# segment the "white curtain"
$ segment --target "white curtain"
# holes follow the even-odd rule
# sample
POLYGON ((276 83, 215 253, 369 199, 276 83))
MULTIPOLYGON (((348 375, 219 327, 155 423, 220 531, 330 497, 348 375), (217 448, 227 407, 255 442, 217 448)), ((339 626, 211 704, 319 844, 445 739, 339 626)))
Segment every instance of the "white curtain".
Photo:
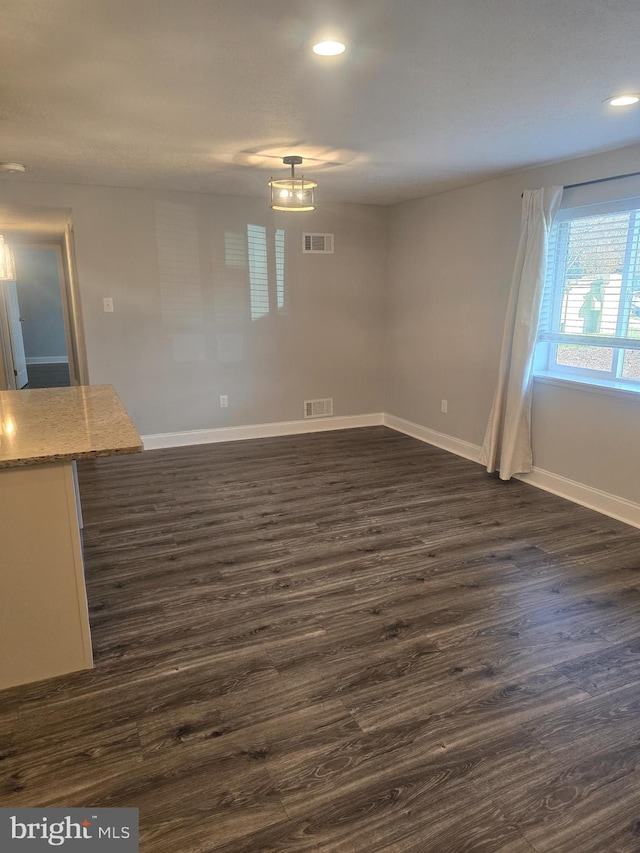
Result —
POLYGON ((533 360, 536 336, 546 272, 546 263, 549 234, 562 197, 562 187, 549 187, 523 193, 520 239, 506 316, 498 381, 480 458, 489 472, 498 471, 501 479, 508 480, 513 474, 530 472, 532 464, 531 437, 531 408, 533 360))

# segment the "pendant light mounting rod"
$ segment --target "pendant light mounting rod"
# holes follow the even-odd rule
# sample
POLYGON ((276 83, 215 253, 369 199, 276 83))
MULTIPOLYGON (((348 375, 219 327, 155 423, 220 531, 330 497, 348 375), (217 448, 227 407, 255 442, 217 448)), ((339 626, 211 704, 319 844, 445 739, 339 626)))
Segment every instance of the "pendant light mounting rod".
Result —
POLYGON ((283 164, 291 166, 291 178, 294 179, 295 177, 295 166, 302 164, 303 160, 302 156, 294 155, 290 155, 283 158, 283 164))

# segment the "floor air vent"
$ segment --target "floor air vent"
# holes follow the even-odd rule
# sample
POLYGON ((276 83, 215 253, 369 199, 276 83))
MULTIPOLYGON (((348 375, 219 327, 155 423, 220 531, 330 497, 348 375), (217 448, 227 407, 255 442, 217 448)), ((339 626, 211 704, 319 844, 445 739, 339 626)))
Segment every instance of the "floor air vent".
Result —
POLYGON ((304 401, 305 418, 312 418, 332 416, 333 414, 333 398, 304 401))
POLYGON ((334 235, 329 233, 303 233, 303 253, 322 253, 333 254, 334 250, 334 235))

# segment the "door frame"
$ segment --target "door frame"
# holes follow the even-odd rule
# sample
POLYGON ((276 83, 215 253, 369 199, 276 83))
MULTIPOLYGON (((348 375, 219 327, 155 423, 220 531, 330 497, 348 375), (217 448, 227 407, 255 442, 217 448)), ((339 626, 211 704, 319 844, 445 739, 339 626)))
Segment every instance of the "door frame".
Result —
MULTIPOLYGON (((62 310, 69 366, 70 382, 72 386, 89 384, 88 368, 77 275, 75 265, 73 230, 69 224, 61 240, 46 237, 39 241, 19 239, 15 242, 16 247, 35 249, 54 249, 56 253, 62 305, 62 310)), ((7 390, 17 390, 16 386, 7 308, 3 292, 0 298, 0 388, 7 390)), ((11 244, 11 233, 9 232, 9 244, 11 244)))

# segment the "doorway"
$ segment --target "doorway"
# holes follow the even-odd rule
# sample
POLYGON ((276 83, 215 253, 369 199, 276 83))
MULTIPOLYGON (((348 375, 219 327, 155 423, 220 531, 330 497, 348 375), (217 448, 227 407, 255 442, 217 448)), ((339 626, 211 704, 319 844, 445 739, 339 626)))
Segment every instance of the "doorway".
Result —
POLYGON ((64 387, 88 383, 80 309, 73 264, 73 233, 68 222, 62 234, 37 233, 33 230, 21 233, 4 230, 5 242, 11 247, 15 263, 15 280, 0 282, 0 386, 10 390, 64 387))
POLYGON ((65 387, 70 385, 69 357, 62 300, 63 289, 61 279, 62 267, 59 247, 55 245, 17 245, 13 250, 16 274, 16 282, 6 282, 7 290, 5 295, 13 353, 16 384, 17 389, 30 388, 65 387))

